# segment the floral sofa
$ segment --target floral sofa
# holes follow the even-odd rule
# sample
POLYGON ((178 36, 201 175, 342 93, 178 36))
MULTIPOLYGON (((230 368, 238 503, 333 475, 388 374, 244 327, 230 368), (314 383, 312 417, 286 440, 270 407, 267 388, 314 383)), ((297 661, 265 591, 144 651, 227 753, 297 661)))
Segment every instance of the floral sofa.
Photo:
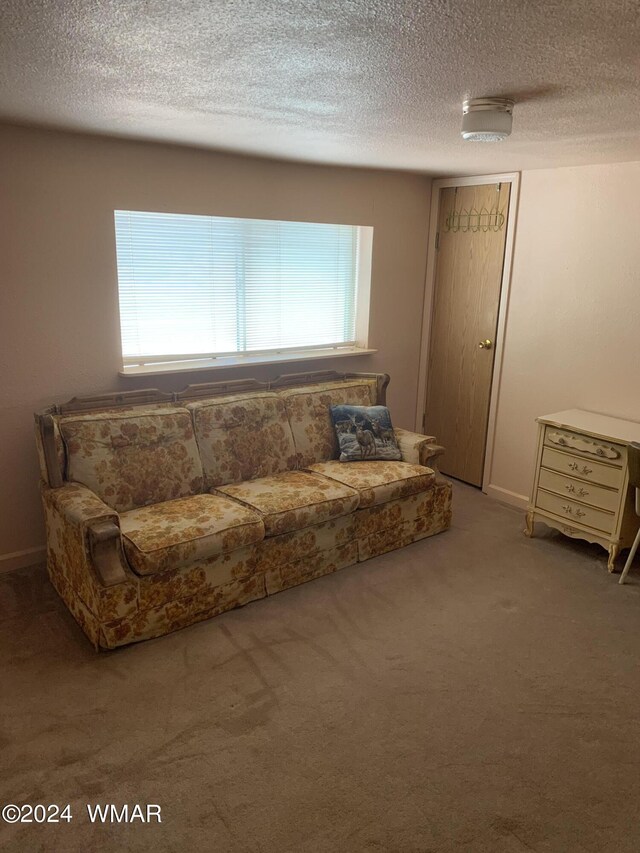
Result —
POLYGON ((42 478, 42 494, 47 534, 47 571, 55 588, 95 647, 110 648, 155 637, 445 530, 451 520, 451 485, 434 472, 434 458, 443 451, 431 438, 396 429, 404 461, 340 463, 329 407, 337 404, 384 405, 387 375, 318 373, 287 375, 267 384, 252 380, 191 386, 175 395, 149 390, 73 399, 36 415, 36 435, 42 478))

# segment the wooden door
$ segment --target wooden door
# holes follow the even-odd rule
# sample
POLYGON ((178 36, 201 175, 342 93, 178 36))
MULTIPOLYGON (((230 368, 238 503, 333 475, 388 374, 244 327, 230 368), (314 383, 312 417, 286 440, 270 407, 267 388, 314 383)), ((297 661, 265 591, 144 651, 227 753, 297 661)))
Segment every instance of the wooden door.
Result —
POLYGON ((444 473, 477 486, 482 484, 491 388, 511 183, 444 188, 440 194, 434 296, 427 380, 425 431, 446 448, 440 467, 444 473))

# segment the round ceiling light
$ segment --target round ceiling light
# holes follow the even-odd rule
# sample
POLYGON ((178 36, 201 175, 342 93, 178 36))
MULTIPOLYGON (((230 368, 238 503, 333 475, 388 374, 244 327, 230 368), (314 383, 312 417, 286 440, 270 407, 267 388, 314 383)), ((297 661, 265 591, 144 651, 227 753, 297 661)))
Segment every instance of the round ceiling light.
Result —
POLYGON ((484 97, 465 100, 463 104, 463 116, 461 134, 463 139, 472 141, 493 142, 504 140, 511 132, 514 101, 506 98, 484 97))

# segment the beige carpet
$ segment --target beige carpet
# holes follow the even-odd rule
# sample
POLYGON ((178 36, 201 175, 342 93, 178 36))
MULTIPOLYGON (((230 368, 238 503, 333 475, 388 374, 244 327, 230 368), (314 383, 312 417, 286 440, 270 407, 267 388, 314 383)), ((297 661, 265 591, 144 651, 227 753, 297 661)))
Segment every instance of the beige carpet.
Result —
POLYGON ((74 818, 71 824, 0 826, 0 848, 21 853, 36 851, 248 851, 262 853, 357 851, 507 853, 530 851, 638 853, 640 844, 640 566, 624 588, 607 574, 604 550, 548 532, 530 541, 522 535, 522 514, 496 504, 470 487, 455 487, 454 528, 447 533, 321 579, 170 636, 115 652, 96 655, 51 589, 42 570, 0 575, 1 657, 0 803, 71 803, 74 818), (162 825, 91 825, 85 803, 160 803, 162 825))

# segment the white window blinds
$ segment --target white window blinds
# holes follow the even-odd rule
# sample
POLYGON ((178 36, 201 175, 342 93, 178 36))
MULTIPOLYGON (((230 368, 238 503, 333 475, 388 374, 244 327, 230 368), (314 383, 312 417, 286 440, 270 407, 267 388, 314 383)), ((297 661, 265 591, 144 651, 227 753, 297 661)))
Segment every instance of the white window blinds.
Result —
POLYGON ((125 365, 158 361, 354 344, 355 333, 358 227, 352 226, 126 211, 115 211, 115 224, 123 356, 125 365))

